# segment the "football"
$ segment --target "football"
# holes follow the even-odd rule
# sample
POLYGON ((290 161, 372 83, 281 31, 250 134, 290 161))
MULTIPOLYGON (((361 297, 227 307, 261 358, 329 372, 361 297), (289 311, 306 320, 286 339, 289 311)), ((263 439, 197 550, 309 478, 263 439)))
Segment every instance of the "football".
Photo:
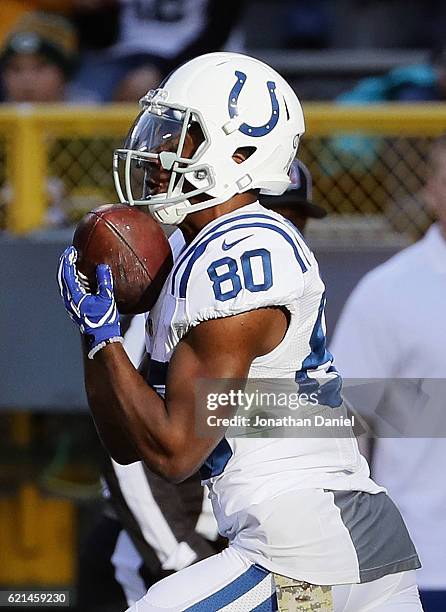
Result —
POLYGON ((101 263, 107 263, 112 270, 114 282, 114 292, 119 312, 123 314, 136 314, 146 312, 153 306, 172 267, 172 256, 169 243, 161 227, 145 210, 120 204, 113 204, 99 207, 86 214, 79 223, 74 233, 73 244, 78 252, 77 269, 86 277, 90 291, 96 291, 96 266, 101 263))

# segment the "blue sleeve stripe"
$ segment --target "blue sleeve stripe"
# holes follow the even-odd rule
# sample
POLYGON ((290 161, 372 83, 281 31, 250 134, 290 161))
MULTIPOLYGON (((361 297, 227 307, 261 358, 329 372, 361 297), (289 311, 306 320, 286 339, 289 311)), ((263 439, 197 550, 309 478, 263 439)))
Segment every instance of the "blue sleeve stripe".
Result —
MULTIPOLYGON (((172 275, 172 294, 174 290, 176 278, 179 269, 184 262, 203 241, 210 235, 226 225, 237 221, 249 219, 265 219, 270 222, 273 221, 281 225, 285 225, 285 224, 269 215, 260 213, 248 213, 246 214, 238 215, 225 220, 212 227, 205 233, 201 237, 197 243, 193 244, 185 250, 175 263, 175 269, 172 275)), ((288 228, 286 229, 294 231, 296 241, 298 241, 297 236, 298 231, 293 224, 287 222, 288 228)), ((301 248, 303 257, 305 258, 308 265, 310 268, 310 264, 303 251, 302 245, 298 244, 301 248)), ((230 227, 225 231, 229 231, 235 228, 230 227)))
MULTIPOLYGON (((207 240, 197 245, 190 258, 185 268, 179 284, 179 298, 185 298, 187 286, 192 270, 194 264, 204 253, 208 245, 214 240, 226 234, 226 229, 212 236, 207 240)), ((297 247, 290 235, 283 229, 271 224, 259 222, 260 223, 244 223, 231 227, 231 230, 245 228, 260 227, 273 230, 279 234, 289 243, 293 250, 296 259, 303 273, 307 271, 308 268, 303 260, 297 247)), ((172 292, 174 292, 174 285, 172 285, 172 292)))
MULTIPOLYGON (((311 264, 304 250, 310 251, 305 242, 303 236, 299 230, 292 222, 285 218, 282 224, 288 227, 293 233, 297 243, 298 243, 301 250, 304 258, 309 267, 311 267, 311 264), (302 245, 301 240, 303 243, 302 245)), ((280 220, 275 220, 278 222, 280 220)))
POLYGON ((234 602, 259 584, 268 575, 268 571, 256 565, 253 565, 228 584, 208 597, 185 609, 185 612, 207 612, 221 609, 234 602))

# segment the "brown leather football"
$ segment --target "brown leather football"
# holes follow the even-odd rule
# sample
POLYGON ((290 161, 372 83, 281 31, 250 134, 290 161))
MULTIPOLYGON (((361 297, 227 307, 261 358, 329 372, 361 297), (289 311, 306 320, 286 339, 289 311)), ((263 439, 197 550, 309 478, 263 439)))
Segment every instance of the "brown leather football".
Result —
POLYGON ((101 206, 86 214, 77 226, 73 239, 73 244, 78 252, 77 268, 87 278, 90 290, 96 291, 96 266, 101 263, 106 263, 111 267, 114 281, 114 292, 119 312, 125 314, 134 314, 146 312, 153 306, 172 267, 172 256, 169 243, 161 227, 144 209, 118 204, 101 206))

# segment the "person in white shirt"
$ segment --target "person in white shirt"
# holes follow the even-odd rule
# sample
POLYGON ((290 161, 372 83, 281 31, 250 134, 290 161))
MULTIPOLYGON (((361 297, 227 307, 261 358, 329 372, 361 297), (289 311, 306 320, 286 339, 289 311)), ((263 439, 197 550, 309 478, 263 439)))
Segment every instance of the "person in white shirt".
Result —
POLYGON ((390 383, 391 400, 384 409, 407 416, 412 427, 411 437, 377 437, 373 444, 371 466, 374 479, 386 487, 399 507, 419 552, 422 565, 418 578, 423 605, 426 612, 446 611, 446 488, 440 484, 443 480, 442 472, 446 461, 446 443, 442 417, 436 420, 434 409, 441 409, 444 393, 444 346, 446 342, 446 326, 444 315, 446 308, 446 140, 443 136, 434 144, 430 158, 430 174, 426 185, 431 207, 438 219, 423 238, 365 276, 350 296, 338 323, 331 346, 336 366, 346 379, 353 378, 417 379, 412 387, 417 389, 417 397, 403 404, 396 397, 397 381, 390 383), (420 428, 420 438, 413 435, 414 425, 420 428), (423 419, 417 419, 417 410, 422 410, 423 419), (425 401, 417 403, 422 394, 425 401))
POLYGON ((90 51, 85 54, 75 81, 75 90, 95 96, 98 102, 133 102, 145 94, 147 90, 158 85, 161 79, 178 66, 197 55, 224 47, 241 13, 244 0, 227 0, 223 2, 216 0, 96 0, 96 4, 103 9, 114 5, 118 10, 118 34, 114 44, 100 51, 90 51))

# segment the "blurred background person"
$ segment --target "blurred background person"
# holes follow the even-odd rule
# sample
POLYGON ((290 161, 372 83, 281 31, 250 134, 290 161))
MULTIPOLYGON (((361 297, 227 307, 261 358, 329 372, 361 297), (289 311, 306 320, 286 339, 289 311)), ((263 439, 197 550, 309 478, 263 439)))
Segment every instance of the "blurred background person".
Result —
MULTIPOLYGON (((430 54, 429 61, 410 65, 397 66, 388 72, 381 75, 363 78, 351 89, 336 97, 336 102, 342 105, 363 105, 394 102, 410 103, 423 102, 437 102, 446 100, 446 47, 434 49, 430 54)), ((342 155, 358 156, 363 158, 370 164, 376 161, 376 156, 379 150, 380 142, 374 139, 353 136, 349 138, 343 138, 336 141, 338 150, 342 155)))
POLYGON ((364 78, 358 82, 354 88, 341 94, 337 98, 337 102, 343 104, 369 104, 389 102, 418 102, 441 101, 446 100, 446 47, 432 51, 429 61, 422 63, 405 66, 399 66, 380 76, 364 78))
MULTIPOLYGON (((78 58, 78 39, 76 31, 70 21, 58 15, 40 12, 31 12, 23 15, 5 41, 0 51, 0 72, 3 94, 3 102, 11 104, 36 103, 42 104, 63 102, 69 100, 69 82, 77 66, 78 58)), ((67 224, 68 219, 66 207, 66 192, 63 180, 57 176, 49 176, 46 182, 47 197, 49 203, 44 224, 47 227, 59 227, 67 224)), ((13 202, 13 192, 9 183, 5 182, 0 189, 0 207, 5 208, 13 202)))
MULTIPOLYGON (((336 328, 331 348, 335 358, 335 365, 345 379, 393 379, 396 390, 399 379, 410 379, 421 393, 428 393, 434 403, 444 406, 444 347, 446 343, 446 325, 444 315, 446 308, 446 160, 445 140, 441 139, 433 147, 431 157, 439 167, 434 168, 426 186, 429 202, 437 221, 420 241, 401 252, 363 278, 348 300, 336 328), (433 386, 434 392, 425 389, 425 384, 429 385, 429 379, 438 379, 438 387, 433 386)), ((423 423, 423 430, 430 432, 432 437, 382 437, 373 440, 371 452, 371 476, 380 484, 386 487, 399 507, 420 555, 422 569, 418 571, 418 583, 425 612, 440 612, 446 610, 446 584, 445 561, 446 539, 446 488, 441 484, 446 457, 446 441, 444 433, 445 418, 437 427, 432 417, 432 423, 423 423)), ((400 406, 390 383, 390 396, 381 398, 386 413, 410 414, 412 419, 430 418, 431 413, 414 413, 417 397, 413 395, 400 406)))
MULTIPOLYGON (((97 96, 98 101, 109 101, 132 102, 146 93, 148 89, 154 88, 176 66, 200 54, 221 49, 226 42, 239 17, 244 0, 228 0, 224 3, 217 0, 114 0, 119 10, 117 33, 115 43, 100 51, 86 51, 83 57, 81 67, 76 79, 76 85, 82 91, 87 91, 97 96)), ((106 2, 110 5, 110 0, 96 0, 96 5, 106 2)))
MULTIPOLYGON (((398 66, 386 73, 361 79, 352 89, 345 91, 335 97, 336 104, 354 106, 389 103, 437 103, 446 101, 446 47, 440 47, 431 52, 429 61, 410 65, 398 66)), ((366 172, 373 172, 379 163, 380 156, 384 155, 388 141, 381 137, 353 134, 334 137, 330 142, 330 148, 336 159, 327 162, 325 169, 328 174, 334 175, 340 171, 340 167, 348 168, 352 166, 358 165, 366 172)), ((431 221, 428 214, 419 208, 420 226, 420 231, 413 236, 417 239, 422 235, 429 225, 431 221)), ((395 216, 393 226, 400 232, 405 220, 404 212, 399 222, 395 216)), ((413 199, 410 193, 408 200, 413 199)))
MULTIPOLYGON (((21 17, 30 12, 39 11, 46 11, 63 14, 69 14, 75 5, 82 0, 2 0, 1 7, 0 34, 0 44, 8 36, 21 17)), ((94 0, 83 0, 85 2, 94 2, 94 0)))
POLYGON ((0 66, 3 89, 3 101, 10 103, 38 103, 61 102, 67 100, 68 94, 67 86, 77 66, 78 52, 78 40, 76 30, 69 21, 62 17, 54 14, 34 12, 24 14, 6 38, 0 51, 0 66))
POLYGON ((262 205, 269 209, 274 210, 289 220, 304 234, 307 223, 309 219, 321 219, 326 217, 327 213, 325 209, 312 201, 312 177, 306 165, 301 160, 296 160, 291 164, 290 173, 291 184, 286 193, 281 196, 265 196, 261 197, 261 201, 262 205))
POLYGON ((446 136, 441 136, 434 144, 429 151, 426 166, 426 182, 417 192, 395 200, 386 208, 386 217, 393 228, 413 239, 417 239, 424 235, 434 220, 438 210, 442 210, 446 196, 446 136))
MULTIPOLYGON (((0 77, 4 102, 13 104, 24 103, 57 103, 67 99, 68 84, 77 64, 78 41, 76 31, 69 21, 57 15, 35 12, 23 14, 0 48, 0 77)), ((61 177, 52 176, 47 179, 46 184, 48 203, 45 225, 56 226, 64 223, 63 201, 65 197, 65 188, 61 177)), ((5 208, 13 202, 13 193, 10 183, 6 181, 0 189, 0 208, 5 208)))

